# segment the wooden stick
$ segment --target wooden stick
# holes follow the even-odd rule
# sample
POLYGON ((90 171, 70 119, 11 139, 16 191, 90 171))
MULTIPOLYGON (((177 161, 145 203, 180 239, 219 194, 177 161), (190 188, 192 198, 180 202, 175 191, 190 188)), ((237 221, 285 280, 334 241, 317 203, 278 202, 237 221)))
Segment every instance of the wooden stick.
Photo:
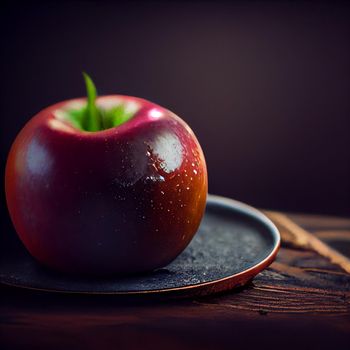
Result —
POLYGON ((295 237, 295 244, 299 246, 307 249, 311 249, 315 251, 322 256, 332 261, 330 262, 339 266, 348 273, 350 273, 350 259, 340 253, 323 242, 315 236, 305 230, 290 219, 286 215, 275 212, 266 212, 270 219, 278 225, 285 229, 295 237))

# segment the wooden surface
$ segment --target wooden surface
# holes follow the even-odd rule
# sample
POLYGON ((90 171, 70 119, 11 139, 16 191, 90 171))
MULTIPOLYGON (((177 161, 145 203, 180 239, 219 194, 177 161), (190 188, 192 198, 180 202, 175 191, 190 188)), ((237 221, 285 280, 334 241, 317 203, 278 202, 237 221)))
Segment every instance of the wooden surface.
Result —
POLYGON ((288 215, 272 212, 267 212, 282 232, 282 247, 277 259, 270 267, 255 278, 248 286, 237 291, 210 297, 185 300, 141 300, 137 298, 118 298, 111 296, 69 296, 40 293, 0 286, 0 349, 68 349, 72 348, 93 349, 232 349, 236 348, 285 349, 348 349, 350 345, 350 219, 300 215, 288 215))

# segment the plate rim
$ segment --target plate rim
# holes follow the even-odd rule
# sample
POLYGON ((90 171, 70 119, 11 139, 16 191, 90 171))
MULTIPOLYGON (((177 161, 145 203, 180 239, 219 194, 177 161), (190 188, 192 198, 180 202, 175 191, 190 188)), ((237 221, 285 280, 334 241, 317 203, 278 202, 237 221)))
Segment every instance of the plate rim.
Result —
POLYGON ((64 290, 36 287, 13 283, 1 280, 0 284, 23 289, 28 290, 61 294, 102 295, 134 296, 137 295, 141 296, 150 295, 164 295, 181 294, 189 292, 186 296, 192 296, 196 295, 200 296, 222 292, 242 286, 271 264, 275 259, 280 248, 281 242, 281 237, 279 231, 274 223, 264 214, 259 210, 245 203, 226 197, 218 195, 208 194, 207 199, 207 203, 209 202, 220 206, 233 208, 240 213, 249 216, 257 221, 264 224, 267 228, 273 239, 273 248, 266 257, 257 263, 250 267, 232 275, 210 281, 200 283, 186 286, 138 291, 92 291, 64 290), (215 287, 213 292, 208 291, 209 287, 215 287))

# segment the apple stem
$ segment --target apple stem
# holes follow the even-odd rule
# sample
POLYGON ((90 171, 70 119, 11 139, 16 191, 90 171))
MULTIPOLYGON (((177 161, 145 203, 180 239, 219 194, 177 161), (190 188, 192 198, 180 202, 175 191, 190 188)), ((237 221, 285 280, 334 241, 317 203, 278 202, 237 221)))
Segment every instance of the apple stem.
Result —
POLYGON ((135 115, 139 108, 133 109, 128 108, 128 103, 121 102, 109 108, 104 108, 96 104, 97 92, 95 85, 89 75, 84 72, 82 72, 85 82, 87 94, 87 103, 80 108, 67 110, 64 114, 65 118, 71 123, 71 125, 83 131, 96 132, 119 126, 120 125, 126 122, 135 115))
POLYGON ((87 103, 85 117, 84 119, 85 129, 89 131, 96 131, 101 130, 103 122, 102 117, 96 105, 97 90, 91 78, 87 73, 83 72, 83 75, 85 82, 87 94, 87 103))

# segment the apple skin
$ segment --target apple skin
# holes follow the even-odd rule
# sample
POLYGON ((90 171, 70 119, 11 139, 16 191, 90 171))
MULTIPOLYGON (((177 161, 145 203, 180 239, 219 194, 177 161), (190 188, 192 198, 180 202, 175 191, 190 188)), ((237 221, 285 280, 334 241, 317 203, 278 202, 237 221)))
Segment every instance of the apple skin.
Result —
POLYGON ((186 123, 170 111, 143 99, 127 96, 112 95, 99 97, 96 102, 103 106, 119 101, 138 105, 139 109, 131 119, 118 127, 96 132, 81 131, 58 117, 59 111, 66 109, 69 105, 86 103, 84 98, 61 102, 45 109, 32 118, 23 128, 12 145, 6 165, 5 185, 8 208, 14 226, 22 242, 33 257, 46 266, 64 273, 91 275, 126 274, 149 271, 167 265, 183 251, 192 239, 198 228, 205 209, 207 192, 207 171, 203 152, 194 134, 186 123))

